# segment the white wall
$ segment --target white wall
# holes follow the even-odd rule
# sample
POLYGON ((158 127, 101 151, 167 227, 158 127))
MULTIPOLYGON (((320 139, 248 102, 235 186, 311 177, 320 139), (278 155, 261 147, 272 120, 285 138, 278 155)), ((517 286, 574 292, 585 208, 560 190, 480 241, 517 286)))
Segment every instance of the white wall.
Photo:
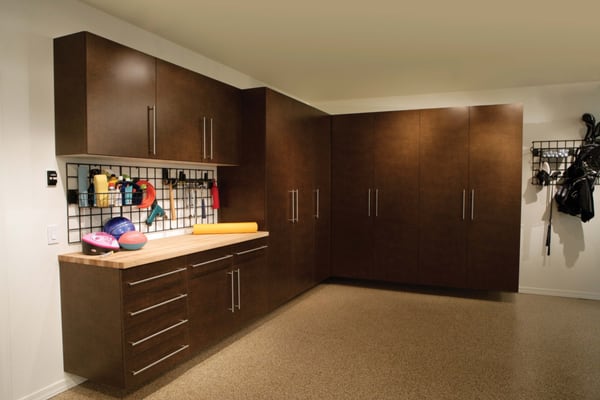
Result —
MULTIPOLYGON (((87 30, 242 88, 262 85, 251 78, 72 0, 0 0, 0 160, 4 181, 0 202, 0 236, 3 259, 0 265, 0 399, 45 399, 78 381, 63 373, 57 254, 78 250, 66 245, 66 201, 62 180, 56 188, 48 188, 45 183, 45 171, 62 167, 54 155, 52 38, 81 30, 87 30), (59 224, 61 244, 50 246, 46 245, 46 228, 48 224, 59 224)), ((545 191, 538 193, 526 184, 529 177, 529 144, 531 140, 582 136, 583 128, 579 120, 582 112, 600 112, 599 83, 520 89, 477 93, 458 93, 356 101, 315 105, 333 113, 494 103, 521 102, 525 104, 525 128, 523 154, 523 211, 521 280, 522 290, 600 298, 598 255, 600 216, 584 225, 574 218, 556 215, 552 257, 544 256, 543 242, 545 191)))
POLYGON ((80 250, 66 245, 66 199, 62 178, 56 188, 46 187, 46 169, 61 170, 65 163, 58 162, 54 154, 52 38, 87 29, 100 35, 239 87, 260 86, 260 82, 142 30, 120 21, 73 0, 0 0, 0 165, 5 179, 0 200, 0 218, 2 261, 0 265, 0 399, 45 399, 79 380, 63 373, 58 265, 57 254, 80 250), (58 224, 61 244, 48 246, 45 227, 50 224, 58 224))
MULTIPOLYGON (((488 104, 522 103, 524 107, 524 119, 522 165, 522 207, 521 238, 520 292, 600 299, 600 206, 600 194, 596 191, 596 203, 597 217, 583 224, 578 218, 558 213, 554 207, 551 255, 547 257, 544 245, 547 226, 549 192, 547 188, 540 188, 530 184, 531 172, 531 142, 535 140, 583 139, 586 129, 581 119, 582 113, 590 112, 600 120, 600 82, 519 88, 477 92, 463 92, 389 98, 362 99, 314 104, 319 108, 332 114, 473 105, 488 104)), ((493 170, 489 177, 493 180, 493 170)))

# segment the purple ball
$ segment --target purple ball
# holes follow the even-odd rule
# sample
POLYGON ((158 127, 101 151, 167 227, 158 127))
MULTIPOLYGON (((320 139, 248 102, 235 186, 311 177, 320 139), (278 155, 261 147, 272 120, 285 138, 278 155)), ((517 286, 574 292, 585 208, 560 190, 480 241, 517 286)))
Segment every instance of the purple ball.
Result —
POLYGON ((110 219, 104 224, 103 231, 104 232, 108 233, 114 237, 118 240, 123 233, 130 231, 135 231, 135 227, 133 223, 128 219, 124 217, 115 217, 110 219))

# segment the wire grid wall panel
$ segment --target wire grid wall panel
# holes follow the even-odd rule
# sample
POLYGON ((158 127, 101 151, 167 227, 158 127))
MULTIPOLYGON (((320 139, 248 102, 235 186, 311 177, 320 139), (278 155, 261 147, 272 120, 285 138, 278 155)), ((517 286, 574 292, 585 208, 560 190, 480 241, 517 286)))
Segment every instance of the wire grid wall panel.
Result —
MULTIPOLYGON (((578 149, 584 144, 584 140, 550 140, 546 141, 533 141, 531 149, 532 158, 531 167, 532 174, 531 181, 532 185, 543 185, 537 178, 537 174, 542 168, 544 162, 548 162, 551 172, 555 171, 559 172, 556 181, 552 181, 551 184, 559 183, 560 179, 563 178, 567 169, 576 159, 578 149)), ((600 184, 600 178, 596 180, 596 185, 600 184)))
MULTIPOLYGON (((113 217, 126 217, 135 225, 137 231, 148 233, 190 228, 195 224, 217 223, 217 210, 213 209, 213 200, 210 189, 216 177, 216 168, 170 168, 106 164, 66 163, 67 193, 67 216, 68 242, 72 244, 81 242, 82 237, 88 233, 101 231, 104 224, 113 217), (153 208, 135 201, 125 205, 126 194, 118 190, 105 193, 92 193, 87 190, 81 190, 81 170, 88 172, 86 185, 87 189, 93 181, 90 172, 96 170, 109 176, 113 174, 117 177, 130 177, 132 183, 148 181, 155 188, 155 204, 162 208, 164 215, 159 215, 149 225, 148 220, 153 208), (108 200, 106 206, 99 207, 94 199, 105 195, 108 200), (170 201, 172 192, 173 203, 170 201)), ((141 199, 148 195, 148 190, 138 190, 136 194, 141 199)))

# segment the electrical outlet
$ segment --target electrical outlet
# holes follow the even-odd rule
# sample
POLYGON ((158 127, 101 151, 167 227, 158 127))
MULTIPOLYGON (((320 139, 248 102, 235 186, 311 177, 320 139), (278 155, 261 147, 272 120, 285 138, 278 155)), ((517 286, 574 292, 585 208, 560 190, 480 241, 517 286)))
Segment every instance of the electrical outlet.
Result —
POLYGON ((52 225, 48 225, 47 228, 47 241, 48 245, 58 244, 59 243, 58 236, 58 226, 54 224, 52 225))

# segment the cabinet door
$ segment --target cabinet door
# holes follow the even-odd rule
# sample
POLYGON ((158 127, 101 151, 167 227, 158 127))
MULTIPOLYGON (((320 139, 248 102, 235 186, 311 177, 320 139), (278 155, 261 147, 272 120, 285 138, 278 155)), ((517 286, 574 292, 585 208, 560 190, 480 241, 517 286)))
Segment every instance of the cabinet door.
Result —
POLYGON ((313 202, 314 208, 315 229, 314 233, 315 261, 315 281, 318 282, 325 280, 331 275, 331 259, 330 254, 331 232, 330 220, 331 216, 331 164, 330 160, 331 148, 331 120, 329 116, 325 115, 317 115, 310 118, 311 127, 310 130, 313 136, 315 167, 313 202))
POLYGON ((275 92, 267 91, 266 146, 266 188, 267 228, 270 232, 269 271, 269 291, 271 307, 278 306, 293 296, 293 273, 294 269, 293 248, 293 220, 295 216, 295 210, 294 159, 293 139, 294 131, 293 124, 294 108, 292 100, 275 92))
POLYGON ((237 246, 235 250, 234 270, 236 274, 238 293, 236 303, 236 312, 239 312, 240 324, 243 325, 266 313, 268 305, 267 285, 267 255, 268 247, 266 239, 260 239, 237 246))
POLYGON ((201 161, 204 123, 203 117, 207 114, 207 107, 206 102, 202 100, 207 96, 205 78, 199 74, 170 63, 157 59, 157 120, 156 133, 152 137, 151 151, 152 157, 167 160, 190 161, 201 161))
POLYGON ((372 217, 374 213, 374 189, 372 182, 373 115, 369 114, 356 114, 352 115, 333 116, 332 121, 332 154, 331 158, 332 178, 332 191, 331 195, 332 207, 332 274, 339 277, 366 278, 371 277, 371 265, 373 256, 372 217))
POLYGON ((468 146, 469 116, 468 107, 421 110, 421 128, 419 148, 420 167, 419 178, 419 213, 420 223, 419 246, 419 281, 424 284, 454 287, 464 287, 466 283, 466 245, 468 203, 468 146))
POLYGON ((236 88, 211 79, 209 84, 208 99, 209 110, 207 114, 208 121, 206 146, 203 152, 204 162, 224 164, 238 164, 240 147, 239 143, 241 131, 241 91, 236 88))
POLYGON ((56 148, 56 154, 87 154, 132 157, 149 157, 149 138, 153 128, 151 110, 155 103, 155 58, 135 50, 86 32, 82 32, 54 40, 56 148))
POLYGON ((291 143, 293 150, 293 177, 294 186, 297 190, 295 203, 296 211, 296 221, 293 225, 293 258, 294 262, 293 281, 293 295, 299 293, 313 286, 315 281, 315 260, 314 231, 315 227, 314 206, 314 177, 317 172, 314 137, 310 120, 314 110, 305 104, 294 101, 293 134, 291 143))
POLYGON ((470 107, 470 142, 469 187, 473 203, 469 205, 473 213, 469 215, 468 246, 468 287, 480 289, 518 291, 520 235, 522 129, 522 105, 495 105, 470 107))
POLYGON ((375 210, 375 222, 374 239, 375 259, 373 269, 373 279, 411 283, 417 282, 418 259, 419 205, 419 144, 420 116, 419 111, 381 112, 374 115, 374 154, 373 158, 374 166, 375 210))
POLYGON ((233 253, 230 248, 221 248, 189 256, 189 287, 190 339, 192 352, 198 352, 226 337, 236 329, 234 315, 235 276, 232 269, 233 261, 233 253))

